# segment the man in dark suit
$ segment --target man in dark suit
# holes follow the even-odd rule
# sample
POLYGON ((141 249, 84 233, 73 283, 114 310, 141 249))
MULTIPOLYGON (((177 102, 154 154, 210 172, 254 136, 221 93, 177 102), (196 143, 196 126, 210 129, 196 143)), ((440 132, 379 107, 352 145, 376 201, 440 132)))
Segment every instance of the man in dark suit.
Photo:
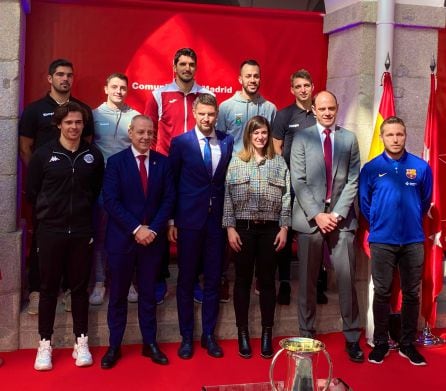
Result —
POLYGON ((346 351, 353 362, 364 362, 364 356, 358 342, 360 336, 358 303, 355 286, 355 255, 353 243, 357 222, 354 207, 354 201, 357 194, 360 165, 359 149, 356 137, 353 133, 335 124, 338 107, 336 98, 330 91, 323 91, 315 95, 312 108, 317 120, 316 125, 295 133, 291 150, 291 177, 296 196, 296 201, 293 208, 292 228, 298 232, 299 286, 298 304, 299 312, 299 326, 301 334, 306 337, 313 337, 315 333, 314 327, 316 308, 316 287, 317 279, 323 257, 324 245, 327 246, 336 275, 339 294, 340 309, 343 320, 343 329, 346 340, 346 351))
POLYGON ((224 183, 226 171, 233 150, 233 137, 214 129, 219 109, 215 97, 209 94, 201 94, 194 100, 193 113, 196 123, 195 128, 173 139, 171 144, 169 157, 176 187, 176 198, 174 214, 174 225, 170 226, 168 235, 170 240, 178 244, 178 266, 177 301, 180 331, 183 339, 177 355, 184 359, 190 359, 193 354, 194 309, 193 298, 193 289, 200 261, 203 261, 204 295, 202 306, 202 329, 201 346, 207 349, 209 355, 222 358, 223 352, 215 338, 214 334, 219 308, 219 292, 222 261, 225 244, 225 232, 222 227, 222 220, 224 193, 224 183))
POLYGON ((173 181, 167 158, 156 152, 149 149, 154 135, 153 121, 144 115, 137 115, 132 119, 129 130, 129 136, 132 146, 110 157, 107 162, 103 188, 104 205, 109 215, 105 244, 108 255, 108 264, 111 278, 108 314, 108 324, 110 332, 110 346, 101 362, 101 367, 105 369, 112 368, 120 357, 120 347, 125 329, 127 317, 127 296, 135 267, 139 289, 138 302, 138 317, 143 340, 142 354, 151 358, 154 363, 167 364, 169 360, 156 344, 156 311, 155 284, 160 268, 163 250, 166 240, 167 220, 172 213, 173 203, 175 198, 173 181))

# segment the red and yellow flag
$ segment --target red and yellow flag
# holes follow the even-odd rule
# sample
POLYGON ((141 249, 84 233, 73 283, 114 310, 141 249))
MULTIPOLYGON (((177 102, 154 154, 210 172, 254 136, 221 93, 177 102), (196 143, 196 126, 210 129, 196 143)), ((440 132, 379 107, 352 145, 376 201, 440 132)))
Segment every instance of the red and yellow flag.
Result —
POLYGON ((382 77, 383 91, 376 120, 371 144, 368 157, 369 161, 383 152, 384 148, 383 142, 380 138, 380 127, 383 121, 387 118, 391 116, 395 116, 395 109, 393 89, 391 76, 389 72, 384 72, 382 77))
POLYGON ((422 299, 421 312, 426 321, 431 327, 435 327, 437 304, 437 298, 442 289, 443 279, 443 270, 442 266, 443 256, 443 250, 441 241, 442 233, 440 206, 439 172, 438 133, 438 122, 436 102, 436 81, 435 74, 431 73, 431 89, 425 129, 424 147, 423 158, 431 166, 433 177, 433 189, 431 205, 427 215, 424 221, 424 229, 426 237, 425 244, 425 260, 422 285, 422 299))

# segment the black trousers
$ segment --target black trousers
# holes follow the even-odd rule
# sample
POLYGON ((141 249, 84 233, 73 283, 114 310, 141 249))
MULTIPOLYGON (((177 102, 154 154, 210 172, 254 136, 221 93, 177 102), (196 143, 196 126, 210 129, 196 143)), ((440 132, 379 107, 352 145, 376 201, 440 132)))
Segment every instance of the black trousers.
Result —
POLYGON ((388 339, 388 330, 390 307, 391 290, 393 275, 395 268, 399 269, 402 294, 401 327, 401 336, 400 345, 406 345, 411 344, 415 341, 416 337, 419 309, 419 293, 423 269, 424 259, 424 250, 423 243, 416 243, 405 245, 391 245, 376 243, 370 243, 372 268, 372 275, 374 286, 373 315, 374 317, 374 343, 387 343, 388 339))
POLYGON ((75 236, 68 234, 60 234, 45 232, 37 232, 37 242, 39 259, 40 281, 39 323, 39 333, 42 339, 50 340, 53 333, 55 314, 62 275, 64 275, 68 287, 71 291, 73 326, 73 332, 77 338, 88 332, 88 310, 89 306, 87 289, 90 275, 93 244, 92 236, 75 236))
POLYGON ((38 222, 36 218, 34 207, 33 206, 32 213, 32 223, 33 231, 31 241, 31 246, 29 251, 28 262, 28 285, 29 293, 34 292, 39 292, 40 288, 39 265, 37 250, 37 242, 36 233, 38 229, 38 222))
POLYGON ((274 323, 274 318, 276 298, 275 279, 275 275, 277 264, 277 254, 273 244, 276 236, 280 229, 277 221, 269 221, 256 224, 252 221, 246 220, 237 220, 236 229, 241 239, 242 244, 240 252, 236 253, 234 258, 235 268, 234 299, 234 305, 237 327, 244 327, 248 325, 248 316, 250 301, 250 293, 254 269, 255 267, 260 290, 260 306, 262 327, 272 327, 274 323))

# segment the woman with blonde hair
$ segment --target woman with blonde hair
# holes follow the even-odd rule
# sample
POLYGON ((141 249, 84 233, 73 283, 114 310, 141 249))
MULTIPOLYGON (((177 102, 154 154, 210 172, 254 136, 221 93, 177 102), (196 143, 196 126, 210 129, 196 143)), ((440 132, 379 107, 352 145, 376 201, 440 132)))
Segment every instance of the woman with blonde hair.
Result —
POLYGON ((255 267, 259 283, 262 332, 261 339, 261 357, 268 358, 273 356, 272 339, 272 331, 276 301, 275 274, 277 263, 277 254, 286 244, 288 227, 291 222, 290 197, 290 174, 284 159, 279 155, 275 154, 272 142, 271 128, 267 119, 261 116, 255 116, 246 123, 243 138, 243 150, 231 160, 226 176, 223 226, 227 228, 229 244, 235 253, 234 307, 238 332, 239 355, 249 359, 252 355, 249 337, 248 318, 250 299, 250 290, 255 267))

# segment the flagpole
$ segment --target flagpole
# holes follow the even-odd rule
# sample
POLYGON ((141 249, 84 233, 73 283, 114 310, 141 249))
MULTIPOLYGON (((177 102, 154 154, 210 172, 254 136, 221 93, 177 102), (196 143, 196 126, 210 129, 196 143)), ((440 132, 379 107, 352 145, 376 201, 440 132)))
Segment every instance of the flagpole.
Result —
MULTIPOLYGON (((433 347, 445 344, 446 341, 442 338, 432 334, 428 319, 425 315, 425 325, 422 331, 417 340, 417 344, 426 347, 433 347)), ((430 164, 432 156, 430 152, 431 144, 427 146, 425 142, 424 149, 423 158, 429 162, 430 164)), ((435 72, 436 66, 436 61, 433 53, 430 65, 431 75, 431 80, 435 72)), ((435 93, 435 87, 433 90, 431 87, 431 95, 435 93)), ((434 160, 438 158, 438 156, 433 156, 434 160)), ((432 102, 430 97, 429 107, 432 102)), ((428 107, 428 110, 436 109, 428 107)), ((435 307, 431 311, 436 311, 435 307)), ((432 133, 429 138, 432 139, 432 133)), ((436 300, 435 296, 432 300, 436 300)), ((425 132, 429 131, 426 128, 425 132)), ((428 111, 428 117, 430 114, 428 111)), ((425 239, 429 241, 429 238, 425 239)), ((432 140, 429 141, 432 143, 432 140)), ((426 141, 426 134, 425 139, 426 141)))

